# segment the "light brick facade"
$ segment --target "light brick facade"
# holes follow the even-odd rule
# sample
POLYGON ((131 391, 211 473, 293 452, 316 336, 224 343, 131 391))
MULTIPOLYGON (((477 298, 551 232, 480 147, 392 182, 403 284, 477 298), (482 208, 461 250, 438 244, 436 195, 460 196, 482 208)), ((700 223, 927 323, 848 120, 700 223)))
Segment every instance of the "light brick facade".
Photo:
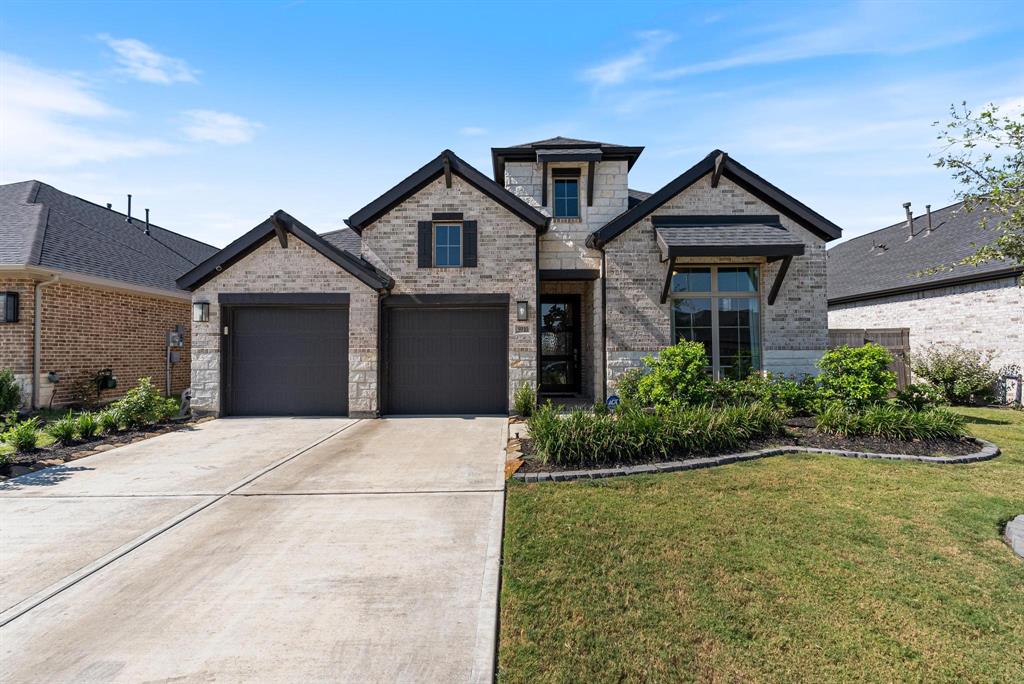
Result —
POLYGON ((828 316, 830 328, 870 328, 903 327, 910 328, 911 353, 922 351, 934 345, 951 344, 994 353, 993 366, 997 369, 1005 365, 1015 364, 1024 367, 1024 291, 1015 277, 958 285, 830 306, 828 316))
POLYGON ((269 240, 193 292, 193 302, 209 302, 209 322, 193 323, 194 346, 192 360, 193 407, 198 411, 217 414, 222 410, 220 392, 222 325, 218 297, 219 293, 346 293, 350 294, 349 313, 349 410, 351 415, 375 415, 377 410, 377 307, 378 293, 298 239, 292 238, 284 249, 276 239, 269 240))
MULTIPOLYGON (((117 389, 102 391, 100 401, 113 400, 135 385, 140 377, 150 377, 156 387, 164 389, 166 369, 166 334, 180 324, 185 332, 185 346, 180 349, 180 361, 172 365, 171 394, 178 394, 190 384, 190 303, 179 297, 150 296, 124 289, 100 287, 64 280, 43 288, 39 393, 40 405, 62 406, 77 400, 73 388, 76 382, 91 378, 101 369, 110 368, 119 381, 117 389), (59 380, 56 384, 47 379, 50 372, 56 372, 59 380)), ((24 403, 28 403, 31 393, 34 311, 34 284, 44 278, 26 277, 6 277, 0 280, 0 291, 17 291, 20 298, 18 323, 0 323, 0 366, 12 369, 22 385, 24 403)))

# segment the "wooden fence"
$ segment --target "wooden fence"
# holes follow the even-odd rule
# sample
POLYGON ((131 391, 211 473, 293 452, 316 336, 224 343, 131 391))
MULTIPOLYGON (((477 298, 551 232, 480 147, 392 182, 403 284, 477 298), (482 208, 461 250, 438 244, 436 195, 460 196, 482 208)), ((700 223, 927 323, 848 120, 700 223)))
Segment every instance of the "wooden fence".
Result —
POLYGON ((894 360, 890 368, 896 373, 898 389, 904 389, 911 381, 911 372, 909 360, 910 344, 910 328, 881 328, 877 329, 828 329, 828 347, 832 348, 845 345, 853 347, 858 347, 870 342, 883 346, 892 354, 894 360))

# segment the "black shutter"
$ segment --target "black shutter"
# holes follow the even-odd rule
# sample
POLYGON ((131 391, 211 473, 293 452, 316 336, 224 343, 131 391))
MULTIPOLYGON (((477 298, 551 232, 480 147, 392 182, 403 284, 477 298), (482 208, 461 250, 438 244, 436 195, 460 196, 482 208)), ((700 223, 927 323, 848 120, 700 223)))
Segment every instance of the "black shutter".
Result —
POLYGON ((428 268, 432 266, 433 238, 432 221, 418 221, 418 268, 428 268))
POLYGON ((477 267, 477 221, 463 221, 463 267, 477 267))

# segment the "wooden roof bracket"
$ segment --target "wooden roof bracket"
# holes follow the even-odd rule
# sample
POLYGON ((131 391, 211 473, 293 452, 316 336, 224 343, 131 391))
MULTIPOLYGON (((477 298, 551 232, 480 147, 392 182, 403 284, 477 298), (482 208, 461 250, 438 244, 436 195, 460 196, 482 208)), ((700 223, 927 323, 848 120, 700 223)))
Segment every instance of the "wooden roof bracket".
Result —
POLYGON ((793 258, 792 256, 784 256, 769 293, 767 301, 768 305, 774 305, 783 282, 793 258))
POLYGON ((275 233, 279 241, 282 248, 287 249, 288 245, 288 230, 282 221, 277 216, 273 216, 271 220, 274 228, 275 233))
POLYGON ((443 159, 443 166, 445 181, 446 188, 450 189, 452 186, 452 181, 451 166, 449 158, 446 155, 443 159))
POLYGON ((727 157, 727 153, 721 151, 715 160, 714 169, 712 174, 711 183, 711 188, 717 188, 724 170, 727 157))
POLYGON ((670 257, 667 261, 667 270, 662 292, 660 302, 662 304, 666 303, 668 296, 672 278, 675 259, 670 257))

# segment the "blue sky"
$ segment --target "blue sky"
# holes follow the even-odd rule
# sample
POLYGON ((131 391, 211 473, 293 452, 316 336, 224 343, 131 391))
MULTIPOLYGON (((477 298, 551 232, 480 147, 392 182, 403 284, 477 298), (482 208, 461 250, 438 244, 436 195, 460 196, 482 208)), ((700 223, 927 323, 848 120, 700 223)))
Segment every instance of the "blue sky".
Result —
POLYGON ((212 3, 27 3, 6 1, 0 9, 0 183, 35 178, 74 194, 122 209, 130 191, 136 211, 149 206, 154 222, 221 246, 281 207, 321 232, 342 226, 342 220, 447 147, 490 174, 490 148, 560 135, 647 147, 630 176, 630 187, 653 191, 718 147, 837 223, 851 236, 901 220, 903 202, 941 207, 953 201, 954 185, 928 156, 939 151, 932 122, 946 117, 950 103, 1024 105, 1024 5, 1018 2, 922 3, 478 3, 349 4, 312 2, 212 3))

